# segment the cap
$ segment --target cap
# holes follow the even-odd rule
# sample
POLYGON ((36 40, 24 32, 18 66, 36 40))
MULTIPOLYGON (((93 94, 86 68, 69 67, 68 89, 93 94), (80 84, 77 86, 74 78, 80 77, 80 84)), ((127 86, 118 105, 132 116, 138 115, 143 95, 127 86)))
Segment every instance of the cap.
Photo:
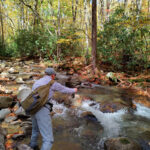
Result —
POLYGON ((56 75, 56 73, 54 69, 52 68, 46 68, 45 73, 48 75, 56 75))

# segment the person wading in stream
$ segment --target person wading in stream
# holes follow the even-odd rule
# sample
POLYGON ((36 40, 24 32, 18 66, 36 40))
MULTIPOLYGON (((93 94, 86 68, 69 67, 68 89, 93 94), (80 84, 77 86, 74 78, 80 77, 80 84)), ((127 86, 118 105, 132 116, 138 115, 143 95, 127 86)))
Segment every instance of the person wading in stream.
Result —
MULTIPOLYGON (((31 140, 29 145, 33 150, 39 149, 37 140, 38 140, 39 133, 41 134, 43 143, 42 144, 41 150, 50 150, 53 144, 54 139, 53 137, 52 124, 51 119, 50 112, 52 108, 51 99, 53 95, 54 91, 58 91, 62 93, 68 93, 72 94, 77 92, 77 88, 69 88, 62 85, 57 82, 54 82, 52 86, 50 87, 48 100, 47 102, 38 112, 31 116, 32 122, 32 131, 31 140)), ((45 71, 45 76, 36 81, 33 85, 32 90, 34 90, 39 87, 43 85, 45 85, 49 83, 50 81, 55 79, 56 73, 54 69, 52 68, 47 68, 45 71)))

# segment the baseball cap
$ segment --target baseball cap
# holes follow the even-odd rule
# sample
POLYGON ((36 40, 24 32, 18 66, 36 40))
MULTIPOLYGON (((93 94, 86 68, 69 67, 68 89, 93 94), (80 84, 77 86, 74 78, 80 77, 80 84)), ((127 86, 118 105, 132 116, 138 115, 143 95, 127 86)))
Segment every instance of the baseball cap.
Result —
POLYGON ((46 68, 45 73, 48 75, 56 75, 56 73, 54 69, 52 68, 46 68))

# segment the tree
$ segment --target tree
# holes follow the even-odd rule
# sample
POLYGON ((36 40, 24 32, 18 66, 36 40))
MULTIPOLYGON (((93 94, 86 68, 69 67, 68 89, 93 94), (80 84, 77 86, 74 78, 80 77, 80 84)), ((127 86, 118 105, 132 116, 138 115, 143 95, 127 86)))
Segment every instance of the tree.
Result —
POLYGON ((4 51, 4 30, 3 17, 3 5, 1 0, 0 7, 0 15, 1 29, 1 42, 2 48, 4 51))
POLYGON ((148 0, 148 17, 150 17, 150 0, 148 0))
MULTIPOLYGON (((61 18, 60 9, 60 0, 58 0, 58 15, 57 13, 58 26, 57 36, 58 40, 61 34, 60 27, 61 29, 60 24, 60 16, 61 18)), ((61 48, 59 42, 57 45, 57 56, 58 60, 60 60, 61 48)))
POLYGON ((89 44, 88 31, 88 11, 87 0, 84 0, 84 10, 85 24, 85 32, 86 36, 85 34, 86 38, 86 50, 85 59, 86 57, 85 62, 87 65, 88 63, 89 59, 88 61, 89 57, 89 44))
POLYGON ((92 60, 93 72, 96 72, 94 71, 96 67, 96 60, 97 46, 97 0, 92 0, 92 60))
POLYGON ((72 0, 72 10, 73 22, 77 21, 76 20, 77 12, 78 4, 78 0, 75 0, 75 4, 74 5, 74 0, 72 0))

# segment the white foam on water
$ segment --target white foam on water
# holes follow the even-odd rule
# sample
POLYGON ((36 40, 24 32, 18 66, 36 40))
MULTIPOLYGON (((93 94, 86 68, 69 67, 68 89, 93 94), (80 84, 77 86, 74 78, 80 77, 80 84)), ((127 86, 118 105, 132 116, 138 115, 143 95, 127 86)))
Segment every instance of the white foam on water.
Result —
POLYGON ((82 104, 81 108, 87 111, 88 111, 92 112, 94 116, 95 116, 104 128, 104 136, 107 137, 111 137, 118 136, 120 132, 121 128, 122 117, 126 112, 126 110, 124 109, 118 111, 113 113, 104 113, 100 111, 99 106, 96 106, 100 104, 93 105, 95 106, 91 106, 89 105, 94 102, 89 101, 84 101, 82 104))
POLYGON ((135 112, 133 113, 136 115, 142 116, 147 118, 150 119, 150 108, 144 106, 138 103, 134 102, 134 104, 135 104, 137 108, 135 112))
POLYGON ((67 106, 66 108, 64 104, 60 104, 56 101, 54 100, 50 101, 53 103, 53 109, 63 110, 62 111, 61 113, 57 113, 53 116, 56 117, 60 116, 65 118, 67 114, 68 109, 67 106))

